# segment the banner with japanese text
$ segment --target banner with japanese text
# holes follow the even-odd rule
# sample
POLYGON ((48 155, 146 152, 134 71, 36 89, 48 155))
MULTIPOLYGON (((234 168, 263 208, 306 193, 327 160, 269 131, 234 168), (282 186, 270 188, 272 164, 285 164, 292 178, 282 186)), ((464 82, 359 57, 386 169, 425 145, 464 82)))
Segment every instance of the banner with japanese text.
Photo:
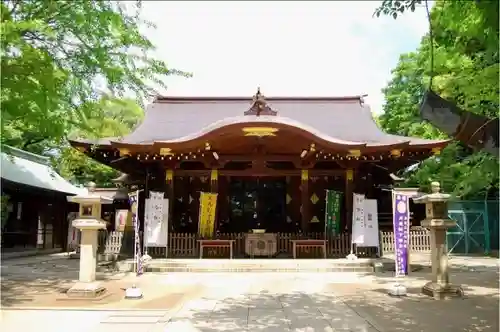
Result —
POLYGON ((409 206, 409 196, 400 194, 400 193, 393 191, 392 195, 393 203, 393 220, 394 236, 395 254, 396 276, 403 276, 408 274, 409 238, 409 219, 410 215, 409 206))
POLYGON ((198 233, 200 237, 205 238, 211 238, 214 232, 216 213, 217 195, 216 193, 212 193, 200 192, 200 209, 199 216, 198 233))
POLYGON ((150 191, 150 198, 146 200, 145 212, 146 234, 146 245, 154 247, 166 246, 168 233, 168 218, 164 219, 164 209, 165 201, 163 192, 158 192, 150 191))
POLYGON ((326 206, 325 210, 326 232, 329 234, 337 235, 340 234, 340 209, 341 199, 342 193, 331 190, 326 190, 326 206))
POLYGON ((353 193, 353 203, 352 226, 352 234, 351 243, 353 243, 362 246, 365 241, 365 214, 364 210, 365 200, 365 195, 353 193))

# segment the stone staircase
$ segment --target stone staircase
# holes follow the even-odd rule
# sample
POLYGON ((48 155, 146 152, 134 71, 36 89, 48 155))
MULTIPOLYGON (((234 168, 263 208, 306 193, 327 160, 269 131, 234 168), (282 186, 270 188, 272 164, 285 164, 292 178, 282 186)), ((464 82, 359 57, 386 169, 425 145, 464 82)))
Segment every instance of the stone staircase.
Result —
MULTIPOLYGON (((374 273, 374 267, 378 264, 379 260, 375 259, 359 259, 355 261, 351 261, 344 259, 239 259, 153 259, 145 264, 144 272, 155 272, 159 273, 172 272, 260 272, 347 272, 370 273, 374 273)), ((130 259, 117 262, 117 268, 121 271, 126 272, 130 272, 134 271, 134 261, 130 259)))

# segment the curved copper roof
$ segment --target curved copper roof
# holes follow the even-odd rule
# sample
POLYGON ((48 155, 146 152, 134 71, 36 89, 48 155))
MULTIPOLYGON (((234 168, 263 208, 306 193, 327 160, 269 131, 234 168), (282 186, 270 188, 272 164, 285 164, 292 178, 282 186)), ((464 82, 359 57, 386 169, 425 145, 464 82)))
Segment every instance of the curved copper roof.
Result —
POLYGON ((105 145, 150 145, 156 143, 180 143, 200 139, 209 133, 231 125, 244 124, 278 125, 296 128, 309 133, 321 140, 337 145, 343 145, 347 148, 359 146, 373 147, 403 145, 426 146, 430 147, 444 145, 449 141, 437 140, 429 140, 388 134, 379 129, 373 119, 369 106, 364 104, 361 96, 356 97, 322 98, 290 97, 278 97, 266 99, 267 106, 276 111, 278 115, 242 115, 256 102, 252 98, 166 97, 160 97, 147 107, 144 120, 132 133, 120 139, 110 138, 96 141, 84 140, 77 141, 83 143, 105 145))

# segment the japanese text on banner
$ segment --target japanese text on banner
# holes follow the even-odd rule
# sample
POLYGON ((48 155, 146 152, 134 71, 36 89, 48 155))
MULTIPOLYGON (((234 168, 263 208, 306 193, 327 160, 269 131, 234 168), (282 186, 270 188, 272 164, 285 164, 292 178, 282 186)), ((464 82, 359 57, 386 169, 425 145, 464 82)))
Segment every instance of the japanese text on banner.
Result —
POLYGON ((334 235, 338 235, 340 232, 340 203, 342 194, 333 190, 327 190, 326 195, 326 219, 327 225, 326 223, 327 232, 334 235))
POLYGON ((396 272, 396 276, 408 275, 409 235, 409 197, 393 191, 393 220, 394 234, 395 254, 396 272))
POLYGON ((199 228, 198 232, 201 237, 210 237, 213 235, 215 223, 215 217, 217 198, 217 194, 213 193, 208 193, 202 192, 200 195, 200 203, 199 224, 199 228))

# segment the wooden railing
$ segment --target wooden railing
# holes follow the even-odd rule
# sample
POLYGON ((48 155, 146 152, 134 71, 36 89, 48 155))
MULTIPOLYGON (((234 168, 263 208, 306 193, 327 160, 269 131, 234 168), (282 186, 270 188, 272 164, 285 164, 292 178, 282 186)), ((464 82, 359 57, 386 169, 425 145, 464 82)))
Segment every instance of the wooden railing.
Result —
MULTIPOLYGON (((410 230, 410 251, 413 252, 427 253, 431 251, 430 238, 430 231, 424 228, 419 228, 410 230)), ((394 253, 395 246, 394 245, 394 232, 380 232, 381 250, 383 254, 394 253)))
MULTIPOLYGON (((153 257, 186 258, 191 257, 198 257, 198 249, 197 234, 189 233, 169 233, 168 248, 164 247, 151 247, 147 248, 148 254, 153 257)), ((292 245, 291 240, 300 239, 325 239, 325 233, 319 232, 317 233, 277 233, 277 249, 279 257, 291 257, 292 249, 292 245)), ((124 236, 122 232, 105 232, 103 231, 99 233, 99 253, 103 255, 118 255, 121 251, 122 244, 124 236)), ((344 233, 344 234, 328 236, 327 251, 327 256, 331 258, 341 258, 346 256, 351 251, 350 238, 350 234, 344 233)), ((377 248, 371 247, 360 247, 356 248, 356 253, 358 257, 372 257, 394 252, 394 247, 393 232, 388 232, 382 231, 380 234, 380 253, 377 253, 377 248)), ((430 240, 429 231, 425 229, 410 230, 410 247, 412 252, 430 252, 430 240)), ((244 256, 245 243, 245 233, 223 233, 218 235, 217 238, 234 240, 234 253, 235 257, 240 257, 244 256)), ((206 257, 228 257, 228 248, 209 248, 206 257)), ((302 257, 322 257, 317 248, 306 248, 298 255, 302 257)))

